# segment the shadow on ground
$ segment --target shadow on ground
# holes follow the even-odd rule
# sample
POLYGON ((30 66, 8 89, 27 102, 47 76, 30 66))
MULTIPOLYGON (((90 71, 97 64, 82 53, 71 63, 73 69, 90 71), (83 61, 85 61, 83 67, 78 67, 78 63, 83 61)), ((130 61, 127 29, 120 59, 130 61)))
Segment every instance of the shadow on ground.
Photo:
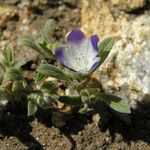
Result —
MULTIPOLYGON (((144 145, 146 149, 150 140, 150 110, 147 108, 138 109, 137 111, 133 111, 131 117, 131 123, 132 124, 128 125, 117 117, 116 114, 112 113, 107 107, 97 105, 98 108, 104 108, 97 112, 100 113, 100 121, 98 126, 92 121, 92 117, 96 112, 91 113, 84 115, 80 114, 76 111, 69 115, 65 113, 60 117, 60 121, 64 122, 64 126, 60 128, 54 127, 56 122, 52 122, 52 117, 54 112, 57 113, 58 111, 54 109, 50 109, 46 111, 40 111, 37 115, 38 120, 33 117, 27 118, 26 114, 22 114, 23 110, 18 117, 16 114, 6 115, 4 120, 0 124, 1 141, 8 139, 9 141, 11 137, 15 137, 24 145, 29 149, 37 149, 41 150, 47 148, 41 141, 49 142, 51 143, 50 146, 54 146, 54 150, 56 145, 51 145, 56 139, 58 139, 57 143, 63 143, 64 149, 93 149, 95 146, 95 149, 101 148, 104 149, 110 149, 115 143, 118 147, 114 148, 119 148, 122 142, 124 145, 124 149, 132 148, 134 149, 142 147, 144 145), (41 135, 43 133, 44 139, 40 140, 41 135), (36 129, 33 133, 34 127, 36 129), (39 134, 35 132, 42 132, 39 134), (45 134, 46 131, 49 134, 45 134), (35 120, 37 120, 35 124, 35 120)), ((56 149, 61 149, 62 146, 58 146, 56 149)))

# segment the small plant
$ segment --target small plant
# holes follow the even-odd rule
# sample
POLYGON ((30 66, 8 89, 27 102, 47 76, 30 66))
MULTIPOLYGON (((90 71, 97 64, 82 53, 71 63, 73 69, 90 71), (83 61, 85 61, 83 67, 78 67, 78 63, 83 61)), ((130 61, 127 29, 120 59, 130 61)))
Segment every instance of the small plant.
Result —
POLYGON ((7 104, 11 102, 11 103, 15 103, 15 101, 19 101, 21 98, 22 91, 27 87, 27 83, 25 79, 23 77, 23 70, 21 68, 26 62, 24 61, 14 62, 13 57, 13 51, 11 50, 6 50, 6 49, 2 51, 3 60, 1 60, 0 65, 0 105, 1 107, 6 105, 7 104))
POLYGON ((0 76, 1 74, 0 83, 1 81, 0 90, 0 107, 2 107, 10 103, 14 106, 15 106, 15 103, 18 102, 22 103, 24 99, 26 99, 28 104, 28 116, 35 113, 37 111, 37 107, 41 107, 43 108, 46 104, 50 104, 51 100, 52 99, 49 99, 50 91, 54 93, 56 88, 57 88, 53 82, 48 82, 50 81, 45 82, 42 84, 38 85, 38 83, 37 82, 33 80, 32 82, 27 82, 23 75, 23 71, 21 67, 27 63, 24 61, 14 62, 13 57, 13 51, 11 50, 6 50, 6 49, 2 51, 3 59, 0 63, 0 71, 1 69, 0 76), (40 86, 40 89, 36 88, 39 86, 40 86), (48 93, 47 91, 48 89, 48 93))
POLYGON ((90 36, 90 39, 86 39, 84 33, 77 29, 72 30, 69 34, 67 38, 67 44, 61 44, 53 40, 52 35, 53 29, 52 21, 48 20, 43 31, 43 36, 38 40, 34 43, 27 39, 23 39, 19 41, 19 45, 23 46, 27 46, 32 48, 41 54, 45 60, 40 65, 37 70, 37 75, 31 92, 27 94, 28 104, 28 116, 32 115, 36 113, 38 107, 44 108, 49 105, 58 101, 62 102, 68 105, 79 106, 80 108, 79 113, 85 113, 91 110, 93 104, 99 101, 103 101, 107 104, 113 109, 121 113, 131 113, 129 105, 123 100, 121 98, 104 92, 99 84, 93 82, 92 77, 93 74, 102 63, 104 62, 113 46, 114 40, 112 37, 108 38, 103 41, 99 43, 99 39, 97 35, 90 36), (52 77, 57 79, 69 88, 71 88, 75 90, 77 94, 75 95, 66 95, 62 96, 57 93, 58 86, 57 82, 45 81, 46 77, 52 77), (55 59, 58 61, 59 65, 56 66, 52 64, 49 64, 46 60, 48 59, 55 59), (37 89, 33 90, 38 84, 42 84, 37 91, 37 89))

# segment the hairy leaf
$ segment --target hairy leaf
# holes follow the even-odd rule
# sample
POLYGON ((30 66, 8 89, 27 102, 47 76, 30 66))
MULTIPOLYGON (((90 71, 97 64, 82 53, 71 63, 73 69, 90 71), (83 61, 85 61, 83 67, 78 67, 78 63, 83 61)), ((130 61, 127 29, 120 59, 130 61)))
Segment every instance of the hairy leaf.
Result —
POLYGON ((0 74, 4 74, 5 70, 5 68, 4 64, 0 62, 0 67, 1 73, 0 74))
POLYGON ((47 44, 52 43, 54 42, 52 37, 55 27, 55 22, 51 19, 49 19, 45 24, 45 26, 43 32, 43 37, 45 41, 47 44))
POLYGON ((12 50, 4 50, 3 53, 4 61, 2 61, 6 64, 4 65, 11 66, 13 54, 12 50))
POLYGON ((50 81, 46 81, 46 83, 45 81, 41 88, 42 91, 45 92, 55 92, 58 87, 54 82, 50 81))
POLYGON ((80 91, 81 99, 83 103, 89 103, 91 99, 92 100, 93 99, 94 100, 95 99, 96 100, 100 93, 100 89, 98 88, 86 88, 88 89, 84 89, 80 91))
POLYGON ((81 99, 84 104, 87 103, 88 103, 90 98, 89 99, 89 94, 87 90, 82 90, 81 92, 80 90, 81 99))
POLYGON ((119 97, 108 94, 102 94, 101 97, 103 101, 107 104, 113 109, 116 111, 120 112, 121 113, 131 113, 130 107, 129 104, 119 97))
POLYGON ((85 114, 90 110, 88 106, 88 104, 84 104, 84 107, 79 110, 79 113, 84 114, 85 114))
POLYGON ((44 75, 53 77, 58 79, 67 80, 67 78, 62 71, 53 65, 49 64, 43 64, 37 69, 38 73, 40 73, 44 75))
POLYGON ((69 70, 70 69, 64 69, 63 72, 68 78, 75 79, 79 79, 83 80, 89 77, 89 74, 83 74, 69 70))
POLYGON ((99 45, 99 51, 100 63, 103 63, 104 61, 107 57, 114 44, 114 38, 110 37, 111 38, 108 38, 102 41, 99 45))
POLYGON ((10 80, 11 81, 16 81, 24 79, 23 78, 22 72, 18 69, 13 68, 9 68, 8 70, 7 68, 5 75, 4 76, 3 83, 5 83, 5 82, 10 80))
POLYGON ((21 69, 19 68, 26 64, 26 62, 22 60, 23 61, 20 61, 15 64, 14 63, 14 68, 19 69, 21 69))
POLYGON ((102 41, 99 45, 99 56, 102 57, 104 52, 106 51, 110 51, 112 49, 114 42, 114 38, 110 37, 111 38, 108 38, 102 41))
POLYGON ((37 111, 37 107, 35 103, 31 100, 29 100, 28 103, 28 108, 27 106, 28 111, 26 112, 28 112, 28 116, 30 116, 34 115, 37 111))
POLYGON ((46 76, 40 73, 37 73, 35 80, 35 84, 36 83, 44 79, 46 76))
POLYGON ((42 55, 43 55, 43 50, 41 48, 31 41, 27 39, 22 39, 18 41, 18 45, 21 46, 25 46, 29 47, 33 49, 42 55))
POLYGON ((14 81, 12 84, 12 92, 17 92, 23 89, 23 81, 14 81))

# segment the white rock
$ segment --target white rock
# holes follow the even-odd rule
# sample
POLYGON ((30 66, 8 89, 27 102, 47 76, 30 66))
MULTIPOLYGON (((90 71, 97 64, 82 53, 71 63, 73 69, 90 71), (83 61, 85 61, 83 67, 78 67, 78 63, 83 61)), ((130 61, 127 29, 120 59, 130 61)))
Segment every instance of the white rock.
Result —
POLYGON ((128 101, 132 108, 136 107, 138 101, 146 102, 144 101, 146 100, 150 102, 150 16, 146 15, 142 15, 141 17, 136 18, 136 19, 125 24, 122 28, 121 36, 120 40, 116 42, 109 56, 103 64, 99 69, 97 73, 99 80, 101 83, 105 91, 111 93, 118 95, 128 101))

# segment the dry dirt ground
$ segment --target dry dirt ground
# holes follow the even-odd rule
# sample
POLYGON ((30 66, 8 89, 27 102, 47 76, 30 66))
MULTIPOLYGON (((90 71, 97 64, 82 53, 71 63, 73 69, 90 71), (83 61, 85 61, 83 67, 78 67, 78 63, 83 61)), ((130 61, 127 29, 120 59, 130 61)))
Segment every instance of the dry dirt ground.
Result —
MULTIPOLYGON (((90 114, 82 115, 75 110, 71 114, 61 113, 54 109, 50 109, 45 111, 41 110, 33 117, 26 117, 26 105, 22 106, 19 105, 14 109, 7 108, 4 112, 4 117, 0 121, 0 150, 73 150, 150 150, 150 108, 142 107, 137 110, 132 112, 131 118, 131 124, 127 125, 125 122, 121 121, 122 116, 119 117, 103 104, 95 105, 95 111, 88 113, 90 114), (64 125, 60 128, 58 128, 59 124, 64 125)), ((0 0, 0 48, 3 48, 6 44, 11 43, 11 45, 15 50, 15 60, 25 59, 28 63, 25 69, 30 75, 31 79, 34 69, 41 59, 38 54, 26 48, 21 48, 16 45, 18 38, 23 37, 28 37, 35 40, 41 34, 45 21, 49 18, 56 20, 56 29, 54 35, 55 38, 63 41, 64 35, 72 29, 80 26, 80 5, 78 0, 48 0, 43 1, 5 0, 6 1, 0 0)))

